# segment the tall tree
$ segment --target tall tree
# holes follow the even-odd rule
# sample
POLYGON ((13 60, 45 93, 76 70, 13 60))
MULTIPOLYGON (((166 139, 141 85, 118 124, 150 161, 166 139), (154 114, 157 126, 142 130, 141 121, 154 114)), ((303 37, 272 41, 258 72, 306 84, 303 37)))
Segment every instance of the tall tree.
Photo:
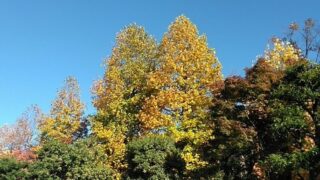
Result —
POLYGON ((216 57, 214 50, 209 48, 205 36, 199 34, 197 28, 189 19, 184 16, 179 16, 171 25, 168 32, 164 36, 160 45, 159 52, 160 67, 150 75, 148 82, 148 87, 156 90, 156 94, 149 97, 139 115, 139 119, 142 125, 144 133, 164 133, 173 137, 177 142, 181 143, 183 149, 182 156, 186 163, 187 170, 193 170, 205 166, 206 162, 202 158, 198 147, 212 138, 212 127, 209 122, 209 108, 211 105, 213 94, 212 96, 211 91, 218 82, 222 80, 220 63, 216 57))
POLYGON ((107 152, 110 157, 110 164, 117 169, 121 169, 125 167, 124 162, 125 142, 140 134, 140 125, 137 116, 142 107, 144 100, 151 92, 147 87, 147 79, 149 75, 157 66, 157 43, 142 27, 135 25, 130 25, 123 30, 117 35, 116 42, 111 55, 107 61, 105 76, 94 85, 94 98, 93 102, 98 112, 92 123, 93 131, 101 141, 105 143, 107 148, 107 152))
POLYGON ((65 82, 64 86, 58 93, 57 98, 53 101, 50 113, 50 115, 44 117, 40 125, 40 129, 42 134, 42 140, 45 141, 51 138, 58 140, 64 143, 71 143, 73 140, 75 135, 81 128, 82 116, 84 112, 84 104, 81 102, 80 97, 79 85, 76 79, 72 77, 68 77, 65 82))

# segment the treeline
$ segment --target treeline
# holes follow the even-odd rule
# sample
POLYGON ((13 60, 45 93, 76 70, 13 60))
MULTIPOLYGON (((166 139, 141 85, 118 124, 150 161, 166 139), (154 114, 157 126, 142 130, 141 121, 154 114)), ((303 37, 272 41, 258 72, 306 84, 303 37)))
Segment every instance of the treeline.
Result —
POLYGON ((295 23, 290 25, 289 32, 285 39, 273 38, 271 45, 252 67, 246 68, 244 77, 239 76, 223 77, 221 71, 221 65, 216 56, 214 50, 208 47, 206 37, 199 34, 195 25, 185 16, 180 16, 171 25, 159 43, 140 26, 130 25, 124 28, 116 37, 116 42, 111 55, 106 62, 106 69, 103 78, 95 82, 93 88, 93 104, 98 113, 84 117, 84 105, 80 99, 78 83, 75 78, 69 77, 53 102, 49 114, 44 114, 35 106, 21 117, 15 125, 2 127, 0 140, 2 152, 0 163, 0 179, 7 179, 315 179, 320 177, 320 65, 316 62, 320 48, 316 44, 318 36, 313 19, 307 19, 302 29, 295 23), (307 40, 301 45, 294 37, 300 34, 307 40))

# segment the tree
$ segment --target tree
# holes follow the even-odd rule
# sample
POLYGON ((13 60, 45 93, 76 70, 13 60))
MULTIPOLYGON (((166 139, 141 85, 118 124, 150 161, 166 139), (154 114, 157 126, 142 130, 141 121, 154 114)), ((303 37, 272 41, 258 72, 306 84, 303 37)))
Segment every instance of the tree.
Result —
POLYGON ((140 132, 140 125, 137 116, 142 107, 144 100, 151 92, 146 85, 149 74, 156 68, 157 64, 156 54, 157 52, 157 42, 149 35, 145 31, 142 27, 135 25, 130 25, 123 30, 117 35, 115 47, 113 49, 112 53, 107 62, 107 68, 104 77, 95 84, 94 91, 94 98, 93 103, 99 113, 92 119, 92 126, 93 132, 106 146, 106 151, 110 158, 110 164, 116 169, 121 169, 125 168, 124 158, 125 152, 125 143, 134 137, 139 136, 140 132))
POLYGON ((286 162, 282 169, 283 172, 288 171, 297 172, 302 169, 309 171, 310 178, 316 178, 320 169, 320 165, 318 160, 320 156, 319 152, 320 138, 319 114, 320 110, 319 100, 320 96, 319 90, 320 86, 319 82, 320 74, 320 65, 307 62, 303 62, 288 70, 282 81, 272 92, 272 97, 273 101, 270 105, 273 110, 271 112, 273 117, 270 131, 276 134, 273 142, 279 142, 278 145, 268 157, 266 161, 268 162, 270 167, 273 167, 271 162, 277 163, 280 161, 286 162))
POLYGON ((5 125, 0 128, 0 143, 1 151, 19 151, 30 150, 30 148, 37 145, 38 132, 37 131, 39 119, 41 115, 41 111, 38 106, 34 105, 30 107, 16 120, 16 122, 12 125, 5 125))
POLYGON ((303 54, 304 58, 311 58, 310 54, 311 56, 312 52, 315 56, 313 57, 317 63, 320 55, 320 29, 318 28, 315 20, 311 18, 309 18, 304 21, 304 24, 302 28, 300 28, 298 23, 294 22, 289 25, 287 36, 288 37, 284 38, 294 45, 297 49, 299 48, 303 50, 303 54))
POLYGON ((14 133, 14 128, 7 125, 5 125, 1 127, 0 131, 1 139, 0 138, 1 144, 1 151, 11 151, 19 146, 20 145, 16 145, 14 136, 15 132, 14 133))
POLYGON ((264 59, 268 62, 275 68, 280 70, 284 70, 289 66, 291 66, 295 64, 300 59, 301 55, 299 51, 299 49, 295 48, 290 42, 286 42, 281 40, 277 38, 273 38, 272 40, 273 44, 273 49, 268 49, 265 54, 264 57, 264 59))
POLYGON ((152 136, 134 140, 128 144, 127 149, 128 172, 128 176, 133 179, 178 179, 182 177, 183 168, 184 166, 183 162, 179 156, 179 150, 175 146, 174 141, 170 138, 163 136, 152 136))
POLYGON ((206 173, 203 174, 211 175, 217 172, 221 171, 225 179, 252 179, 253 169, 254 165, 259 158, 259 152, 260 148, 263 148, 263 143, 260 144, 259 138, 263 136, 263 129, 265 124, 266 110, 266 105, 264 101, 267 97, 275 77, 276 77, 275 71, 270 71, 266 68, 273 67, 264 60, 260 60, 251 68, 247 70, 246 78, 235 76, 229 77, 225 80, 220 92, 213 101, 212 111, 212 118, 215 123, 215 127, 213 133, 214 139, 210 141, 209 145, 203 147, 206 151, 206 156, 210 165, 206 167, 206 173))
POLYGON ((176 142, 180 142, 183 149, 182 156, 186 163, 187 170, 193 170, 208 164, 202 159, 199 147, 212 138, 212 125, 209 120, 210 118, 208 111, 212 101, 212 97, 211 90, 222 80, 220 64, 215 56, 215 52, 208 47, 205 36, 200 36, 196 27, 191 21, 184 16, 180 16, 171 25, 168 32, 164 35, 159 48, 159 66, 150 76, 148 80, 148 87, 155 90, 156 93, 148 97, 139 115, 139 119, 142 127, 145 134, 152 133, 164 133, 174 138, 176 142))
POLYGON ((57 98, 53 101, 51 109, 50 115, 44 117, 40 124, 40 128, 42 135, 42 141, 45 141, 51 138, 58 140, 65 143, 71 143, 74 139, 75 134, 81 129, 81 125, 84 108, 84 104, 81 102, 80 97, 79 86, 76 79, 72 77, 68 77, 65 82, 64 86, 58 93, 57 98))

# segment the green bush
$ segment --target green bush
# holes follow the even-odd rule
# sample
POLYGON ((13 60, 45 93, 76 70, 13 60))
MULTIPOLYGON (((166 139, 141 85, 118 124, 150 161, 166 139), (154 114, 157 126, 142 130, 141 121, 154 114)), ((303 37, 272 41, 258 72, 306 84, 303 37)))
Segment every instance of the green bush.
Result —
POLYGON ((39 153, 38 159, 35 163, 30 166, 30 178, 33 179, 112 179, 112 173, 108 166, 105 165, 106 159, 105 155, 102 149, 98 145, 93 143, 90 139, 79 141, 69 145, 61 143, 54 141, 49 142, 43 146, 39 153))

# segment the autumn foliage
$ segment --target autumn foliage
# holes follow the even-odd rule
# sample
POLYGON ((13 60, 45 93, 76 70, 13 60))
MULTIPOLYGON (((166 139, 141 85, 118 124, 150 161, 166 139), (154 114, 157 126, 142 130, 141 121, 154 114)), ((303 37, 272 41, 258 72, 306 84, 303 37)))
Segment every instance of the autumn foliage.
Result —
POLYGON ((74 136, 79 130, 81 126, 81 122, 84 109, 84 104, 80 101, 79 87, 77 81, 72 77, 68 77, 65 82, 65 86, 58 92, 57 98, 53 101, 50 113, 49 115, 44 115, 39 125, 41 133, 41 140, 46 141, 49 139, 56 139, 62 142, 67 143, 72 143, 74 136))
POLYGON ((0 128, 0 145, 1 151, 0 166, 1 178, 42 179, 217 179, 313 179, 320 178, 320 65, 305 57, 296 42, 278 38, 274 38, 264 52, 251 67, 246 68, 243 76, 231 76, 224 78, 221 71, 222 67, 214 49, 208 46, 207 37, 200 34, 196 26, 186 16, 180 16, 170 25, 160 42, 146 32, 144 28, 135 24, 129 25, 118 33, 110 56, 106 59, 104 76, 93 84, 92 93, 92 101, 97 113, 84 117, 84 104, 80 98, 80 88, 75 78, 69 77, 51 105, 50 113, 46 114, 34 107, 33 116, 24 116, 11 126, 7 125, 0 128))

